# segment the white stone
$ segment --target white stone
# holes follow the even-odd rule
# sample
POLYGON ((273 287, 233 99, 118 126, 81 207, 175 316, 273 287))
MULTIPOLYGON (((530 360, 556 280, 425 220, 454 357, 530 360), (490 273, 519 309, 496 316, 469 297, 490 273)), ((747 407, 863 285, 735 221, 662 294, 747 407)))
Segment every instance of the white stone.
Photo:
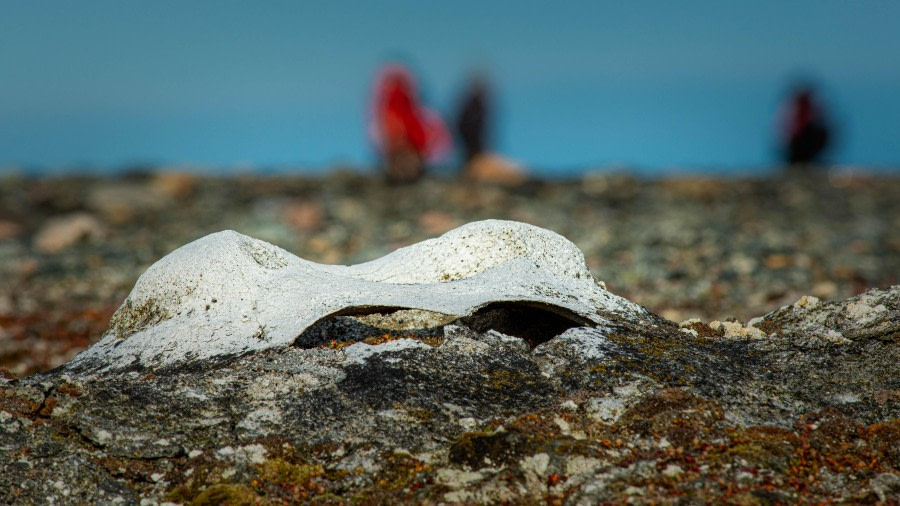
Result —
POLYGON ((304 260, 270 244, 230 231, 215 233, 183 246, 155 263, 143 274, 111 322, 111 329, 100 341, 75 358, 72 365, 87 364, 95 371, 123 368, 136 363, 151 368, 290 345, 305 329, 324 318, 348 309, 407 308, 460 316, 468 315, 490 303, 499 301, 549 304, 600 325, 608 322, 597 310, 634 321, 648 314, 642 307, 604 290, 591 276, 577 246, 554 232, 518 222, 490 220, 465 225, 436 238, 403 248, 377 260, 353 266, 323 265, 304 260))
POLYGON ((755 481, 755 476, 748 472, 744 471, 740 471, 735 477, 736 481, 743 484, 750 483, 755 481))
POLYGON ((645 487, 628 486, 625 490, 624 492, 626 495, 633 496, 643 495, 645 492, 645 487))
POLYGON ((710 327, 716 330, 720 330, 724 332, 724 337, 731 339, 739 339, 743 338, 754 339, 763 339, 767 337, 767 334, 759 329, 751 326, 745 327, 739 322, 724 322, 714 321, 710 323, 710 327))
POLYGON ((683 469, 679 466, 675 464, 669 464, 662 472, 662 474, 668 477, 675 477, 683 473, 683 469))
POLYGON ((797 308, 804 308, 811 309, 816 307, 821 301, 817 297, 805 295, 792 305, 797 308))
POLYGON ((240 448, 239 450, 243 455, 246 460, 253 464, 260 464, 264 463, 268 452, 261 444, 251 444, 240 448))
POLYGON ((96 442, 100 445, 104 445, 113 439, 113 434, 103 429, 97 429, 94 433, 94 437, 96 442))
POLYGON ((550 456, 546 453, 540 453, 528 456, 523 459, 520 464, 521 468, 526 471, 532 471, 541 476, 545 475, 550 461, 550 456))
POLYGON ((569 476, 585 473, 593 473, 605 464, 605 461, 599 459, 586 457, 576 455, 569 458, 566 462, 566 474, 571 475, 569 476))
POLYGON ((570 411, 577 411, 578 407, 578 405, 572 400, 567 400, 560 404, 560 408, 570 411))
POLYGON ((624 401, 615 397, 606 397, 602 398, 593 398, 589 401, 587 410, 590 417, 597 421, 609 423, 615 422, 625 410, 625 405, 624 401))
POLYGON ((453 488, 461 488, 473 482, 482 480, 484 478, 484 474, 480 472, 474 472, 451 469, 439 469, 437 472, 436 481, 441 484, 453 488))
POLYGON ((230 456, 234 454, 235 452, 234 448, 230 446, 226 446, 217 450, 217 454, 223 456, 230 456))

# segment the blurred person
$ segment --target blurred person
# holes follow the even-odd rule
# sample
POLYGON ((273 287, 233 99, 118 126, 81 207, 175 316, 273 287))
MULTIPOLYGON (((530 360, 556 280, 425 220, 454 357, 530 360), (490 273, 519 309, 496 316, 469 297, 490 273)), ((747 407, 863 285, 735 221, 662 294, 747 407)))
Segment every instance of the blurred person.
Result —
POLYGON ((815 91, 810 85, 805 84, 797 87, 782 112, 782 136, 781 147, 783 151, 784 161, 791 166, 804 166, 820 162, 823 154, 829 146, 832 135, 831 129, 821 104, 817 99, 815 91))
POLYGON ((525 174, 517 164, 495 153, 490 150, 490 135, 493 124, 493 113, 490 89, 487 79, 482 75, 475 75, 469 82, 459 102, 455 128, 463 149, 463 176, 467 179, 475 181, 517 185, 526 180, 525 174))
POLYGON ((390 182, 412 182, 424 175, 426 162, 432 161, 444 153, 450 144, 449 136, 443 123, 437 114, 423 106, 420 102, 414 78, 408 69, 398 64, 388 64, 380 73, 376 81, 374 93, 371 132, 383 158, 385 173, 390 182))
POLYGON ((483 77, 479 76, 471 80, 461 99, 456 120, 456 129, 462 144, 465 165, 470 164, 475 157, 483 153, 487 147, 487 138, 491 112, 487 84, 483 77))

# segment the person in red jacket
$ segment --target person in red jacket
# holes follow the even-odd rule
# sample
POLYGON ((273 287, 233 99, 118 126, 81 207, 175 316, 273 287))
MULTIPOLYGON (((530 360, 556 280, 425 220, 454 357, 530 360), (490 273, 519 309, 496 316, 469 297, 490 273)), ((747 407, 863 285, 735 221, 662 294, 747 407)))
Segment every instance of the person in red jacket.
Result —
POLYGON ((384 68, 376 82, 373 106, 372 133, 384 160, 386 175, 391 182, 412 182, 424 174, 426 161, 430 161, 445 152, 449 143, 449 135, 438 115, 424 107, 419 101, 414 79, 407 69, 397 64, 391 64, 384 68))

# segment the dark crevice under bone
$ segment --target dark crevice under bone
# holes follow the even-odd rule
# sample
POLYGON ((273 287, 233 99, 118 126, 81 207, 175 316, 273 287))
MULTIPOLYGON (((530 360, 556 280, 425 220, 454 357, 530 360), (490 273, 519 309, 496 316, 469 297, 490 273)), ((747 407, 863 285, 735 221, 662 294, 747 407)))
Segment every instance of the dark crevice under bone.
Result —
MULTIPOLYGON (((492 302, 471 314, 450 322, 483 333, 492 330, 525 340, 532 349, 571 328, 582 326, 594 326, 593 322, 561 307, 524 301, 492 302)), ((368 324, 356 317, 372 315, 390 315, 410 308, 380 306, 349 307, 323 318, 299 335, 292 346, 308 349, 324 346, 330 343, 344 343, 357 342, 390 334, 419 339, 444 337, 444 324, 427 327, 393 330, 368 324)))
POLYGON ((525 302, 494 302, 483 307, 471 315, 466 317, 460 318, 459 323, 479 332, 494 330, 503 334, 520 338, 526 341, 532 349, 539 345, 548 341, 571 328, 585 326, 594 327, 594 323, 560 307, 545 304, 525 302))

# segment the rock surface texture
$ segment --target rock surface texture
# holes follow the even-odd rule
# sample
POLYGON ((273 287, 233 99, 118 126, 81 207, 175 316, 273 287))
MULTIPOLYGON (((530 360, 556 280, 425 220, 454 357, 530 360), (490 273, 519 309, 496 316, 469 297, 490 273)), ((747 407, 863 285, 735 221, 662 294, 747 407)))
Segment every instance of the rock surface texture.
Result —
POLYGON ((900 287, 870 291, 842 302, 823 302, 810 296, 750 322, 670 322, 604 290, 588 273, 578 248, 552 232, 514 222, 477 222, 369 263, 349 267, 317 265, 240 234, 225 231, 189 244, 156 263, 140 279, 102 340, 70 363, 49 373, 0 381, 0 503, 246 504, 547 503, 556 504, 722 502, 753 504, 835 501, 892 503, 900 493, 900 287))

